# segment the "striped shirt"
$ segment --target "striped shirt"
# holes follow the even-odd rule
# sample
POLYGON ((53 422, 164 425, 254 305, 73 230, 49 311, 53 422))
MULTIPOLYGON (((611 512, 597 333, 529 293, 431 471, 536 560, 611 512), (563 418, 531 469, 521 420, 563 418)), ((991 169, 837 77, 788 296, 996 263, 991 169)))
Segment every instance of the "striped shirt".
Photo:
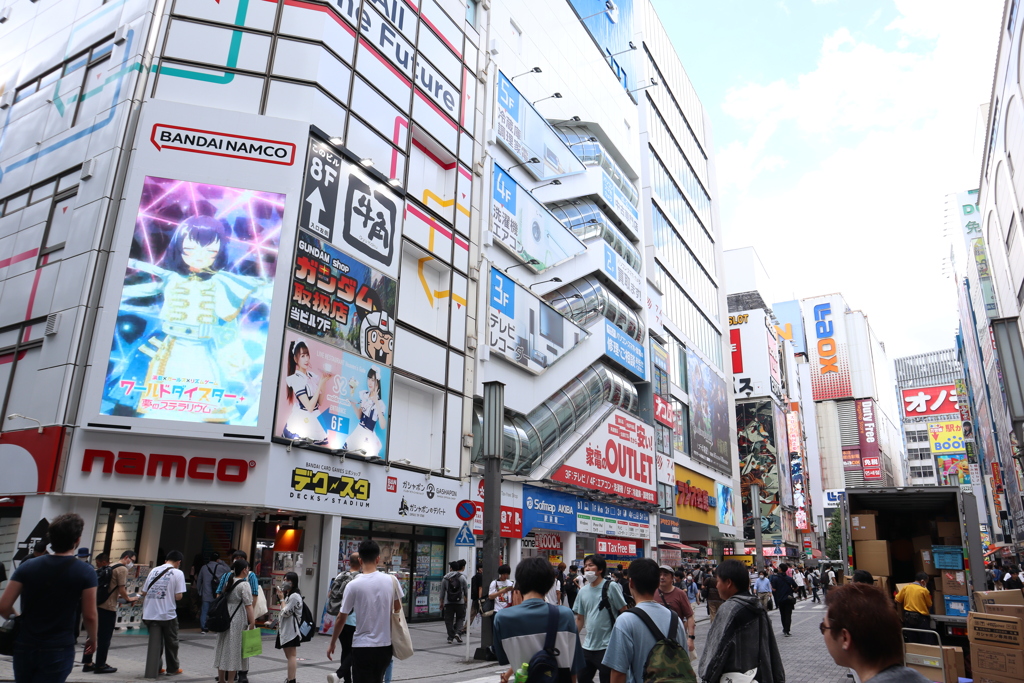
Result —
MULTIPOLYGON (((548 602, 533 598, 495 614, 493 628, 495 650, 500 664, 509 665, 516 670, 529 661, 544 645, 548 611, 548 602)), ((562 674, 560 680, 568 681, 571 674, 579 674, 585 666, 584 658, 573 614, 567 607, 561 606, 559 610, 558 632, 555 646, 559 652, 557 659, 562 674)))

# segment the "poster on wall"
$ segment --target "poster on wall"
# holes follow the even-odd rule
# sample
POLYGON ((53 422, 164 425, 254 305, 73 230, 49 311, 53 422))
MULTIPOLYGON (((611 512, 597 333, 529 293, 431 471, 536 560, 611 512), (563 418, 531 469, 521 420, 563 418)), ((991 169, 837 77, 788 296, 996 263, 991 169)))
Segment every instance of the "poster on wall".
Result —
POLYGON ((939 485, 942 486, 957 486, 963 484, 971 484, 973 483, 966 454, 949 454, 936 457, 939 485))
POLYGON ((399 256, 404 216, 401 201, 387 185, 372 178, 356 164, 343 157, 338 149, 314 136, 310 136, 305 172, 299 227, 345 250, 392 278, 398 278, 399 256))
POLYGON ((351 353, 359 354, 385 365, 392 365, 394 346, 394 322, 397 288, 395 280, 342 253, 327 242, 300 231, 293 265, 287 320, 287 327, 320 339, 351 353))
POLYGON ((538 273, 564 262, 586 251, 586 247, 580 239, 560 222, 551 212, 513 179, 511 175, 496 164, 493 165, 493 198, 491 216, 491 230, 498 243, 533 271, 538 273))
POLYGON ((344 352, 330 345, 287 330, 285 336, 274 436, 285 440, 301 440, 306 444, 336 450, 362 451, 365 456, 386 458, 386 451, 391 385, 391 370, 354 353, 344 352))
POLYGON ((491 267, 487 344, 491 351, 523 369, 535 374, 540 374, 574 348, 588 333, 527 289, 520 286, 498 269, 491 267))
POLYGON ((686 352, 687 374, 691 397, 689 414, 691 434, 690 436, 691 456, 700 462, 724 474, 732 475, 729 434, 730 424, 725 381, 692 352, 686 352))
POLYGON ((733 500, 732 495, 733 489, 716 481, 717 519, 719 525, 733 526, 735 522, 733 500))
POLYGON ((966 452, 962 425, 959 420, 951 420, 938 422, 928 423, 928 432, 930 451, 933 455, 944 455, 966 452))
POLYGON ((806 299, 802 302, 808 338, 808 361, 811 367, 811 382, 813 398, 816 401, 852 398, 852 381, 846 329, 846 305, 841 295, 837 294, 806 299))
POLYGON ((754 524, 759 523, 763 539, 773 540, 782 538, 780 477, 786 475, 780 469, 773 412, 773 404, 770 400, 738 404, 736 408, 741 488, 744 522, 744 539, 753 539, 755 535, 754 524), (759 499, 754 505, 751 500, 751 487, 754 483, 759 486, 759 499))
POLYGON ((519 91, 508 77, 499 71, 497 84, 496 135, 498 142, 507 149, 528 172, 541 182, 583 172, 585 168, 583 164, 554 130, 547 121, 519 91), (537 163, 530 163, 530 159, 537 159, 537 163))
POLYGON ((285 195, 165 178, 145 176, 109 354, 100 408, 103 415, 254 427, 257 423, 285 195))

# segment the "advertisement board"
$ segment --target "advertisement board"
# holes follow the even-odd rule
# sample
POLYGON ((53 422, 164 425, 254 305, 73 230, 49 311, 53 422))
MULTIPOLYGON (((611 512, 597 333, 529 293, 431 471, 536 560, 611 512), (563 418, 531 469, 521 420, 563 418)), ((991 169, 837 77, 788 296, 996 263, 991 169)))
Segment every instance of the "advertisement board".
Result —
POLYGON ((689 414, 691 434, 690 438, 691 454, 693 458, 717 471, 728 475, 732 473, 729 433, 730 428, 729 409, 725 381, 689 349, 687 353, 687 376, 690 392, 690 407, 689 414))
POLYGON ((772 400, 736 404, 737 445, 740 463, 740 477, 744 524, 744 538, 754 539, 754 523, 761 524, 762 538, 772 540, 782 538, 781 510, 782 506, 780 478, 789 474, 783 470, 778 450, 772 400), (751 499, 751 487, 754 483, 759 486, 758 500, 754 503, 751 499))
POLYGON ((845 494, 845 489, 827 489, 823 491, 824 508, 829 509, 839 508, 840 496, 845 494))
POLYGON ((966 454, 936 455, 938 486, 951 486, 968 485, 973 483, 968 460, 966 454))
POLYGON ((901 390, 903 413, 906 418, 924 417, 935 415, 956 414, 960 412, 959 403, 955 384, 901 390))
POLYGON ((810 532, 810 517, 808 513, 809 503, 807 496, 808 483, 805 468, 802 429, 797 408, 799 404, 792 403, 790 412, 786 415, 786 419, 793 495, 793 504, 796 509, 794 517, 796 529, 802 532, 810 532))
POLYGON ((717 525, 717 505, 715 481, 680 465, 676 465, 675 502, 674 500, 675 516, 683 520, 709 525, 717 525))
MULTIPOLYGON (((505 538, 521 538, 523 534, 522 503, 522 483, 502 480, 501 488, 500 537, 505 538)), ((483 477, 473 477, 471 481, 471 499, 477 511, 471 525, 474 534, 483 535, 483 518, 485 494, 485 485, 483 477)))
POLYGON ((0 494, 29 494, 55 492, 59 465, 65 441, 65 429, 61 426, 48 426, 44 427, 9 431, 3 433, 0 443, 0 460, 3 464, 3 475, 0 479, 0 494))
POLYGON ((365 456, 386 459, 386 451, 391 385, 391 369, 361 356, 286 330, 274 436, 286 440, 301 440, 308 444, 334 450, 339 449, 362 451, 365 456))
POLYGON ((404 216, 401 200, 387 185, 372 178, 357 164, 344 157, 340 150, 315 136, 310 135, 306 164, 299 227, 357 256, 361 260, 393 278, 398 278, 399 256, 404 216))
POLYGON ((651 514, 646 511, 577 498, 576 502, 577 532, 626 538, 651 539, 651 514))
POLYGON ((610 358, 615 361, 637 378, 642 381, 646 380, 646 368, 645 351, 643 345, 638 342, 621 330, 605 317, 604 321, 605 341, 605 354, 610 358))
POLYGON ((553 480, 594 490, 607 492, 649 503, 657 503, 655 459, 653 428, 639 419, 619 409, 615 409, 594 429, 583 444, 570 454, 551 476, 553 480))
POLYGON ((619 0, 613 3, 607 3, 602 0, 569 0, 584 25, 622 85, 629 92, 637 87, 634 51, 629 50, 630 42, 634 36, 633 0, 619 0))
POLYGON ((586 247, 580 239, 560 222, 554 215, 529 192, 515 181, 510 174, 495 163, 493 167, 493 197, 491 215, 491 230, 497 242, 529 268, 538 273, 564 262, 585 251, 586 247))
POLYGON ((856 410, 860 448, 860 458, 864 481, 879 481, 883 479, 883 471, 881 461, 881 455, 879 447, 876 420, 876 409, 873 401, 868 399, 856 401, 856 410))
POLYGON ((811 381, 813 400, 817 401, 849 398, 853 398, 851 371, 845 320, 846 304, 839 294, 804 299, 802 303, 808 335, 808 361, 811 367, 811 381))
POLYGON ((606 171, 602 169, 601 197, 611 210, 622 222, 630 233, 635 237, 639 237, 640 222, 639 211, 634 202, 629 199, 606 171))
POLYGON ((755 398, 771 396, 781 397, 781 379, 778 341, 775 336, 774 325, 763 309, 754 309, 730 316, 730 340, 732 348, 732 356, 734 395, 738 398, 755 398))
POLYGON ((679 543, 681 539, 680 531, 681 521, 675 517, 663 515, 658 515, 659 532, 658 535, 658 543, 663 544, 669 542, 679 543))
POLYGON ((772 304, 772 310, 779 324, 774 327, 779 338, 790 342, 793 346, 794 353, 801 354, 807 354, 807 346, 800 302, 795 300, 772 304))
POLYGON ((988 319, 998 317, 998 307, 992 271, 990 265, 978 207, 978 189, 957 194, 957 205, 959 209, 960 224, 963 231, 969 258, 973 258, 977 270, 982 299, 988 319))
POLYGON ((717 525, 734 526, 735 522, 733 495, 733 489, 719 482, 715 482, 717 506, 717 525))
POLYGON ((351 353, 359 354, 385 365, 392 365, 394 345, 394 320, 398 286, 395 280, 359 262, 322 240, 300 231, 298 235, 289 294, 287 321, 288 327, 326 342, 351 353))
POLYGON ((598 554, 615 556, 619 555, 636 556, 637 552, 637 545, 636 541, 607 538, 596 538, 596 548, 598 554))
POLYGON ((540 182, 583 172, 585 168, 583 164, 554 130, 547 121, 519 91, 505 74, 499 71, 497 84, 496 135, 498 142, 509 151, 521 166, 540 182), (539 159, 537 163, 528 163, 531 158, 539 159))
POLYGON ((613 282, 617 283, 630 300, 638 304, 644 305, 642 281, 641 275, 628 264, 624 258, 620 255, 609 245, 604 244, 604 253, 603 270, 613 282))
POLYGON ((930 450, 933 455, 945 455, 955 453, 964 453, 966 449, 963 434, 962 423, 958 420, 952 420, 930 423, 928 425, 928 431, 930 450))
POLYGON ((490 292, 488 318, 487 344, 491 352, 534 374, 540 374, 574 348, 588 333, 527 289, 520 286, 497 268, 492 267, 490 275, 490 292))
POLYGON ((968 392, 966 381, 962 379, 956 379, 954 387, 957 398, 956 403, 963 428, 964 438, 965 442, 974 442, 974 421, 971 410, 970 402, 968 399, 968 392))
POLYGON ((844 471, 857 471, 862 469, 859 449, 842 449, 842 461, 844 471))
POLYGON ((576 497, 568 494, 524 484, 522 488, 523 504, 523 530, 528 533, 531 529, 548 529, 566 531, 577 531, 576 510, 576 497))
MULTIPOLYGON (((730 339, 732 370, 734 375, 742 374, 744 369, 743 361, 742 334, 741 330, 737 328, 730 328, 729 333, 730 339)), ((735 393, 740 393, 737 389, 735 393)))

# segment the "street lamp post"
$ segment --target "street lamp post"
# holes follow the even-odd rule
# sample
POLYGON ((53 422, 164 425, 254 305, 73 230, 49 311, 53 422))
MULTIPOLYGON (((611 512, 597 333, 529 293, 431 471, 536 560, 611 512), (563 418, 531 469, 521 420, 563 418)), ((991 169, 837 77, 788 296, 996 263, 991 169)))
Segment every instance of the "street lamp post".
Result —
MULTIPOLYGON (((497 579, 501 539, 500 534, 501 494, 501 458, 503 438, 504 408, 504 383, 495 381, 484 382, 483 391, 482 457, 485 465, 484 482, 483 543, 483 571, 482 584, 486 593, 491 582, 497 579)), ((482 618, 481 643, 474 656, 476 660, 490 661, 496 658, 491 648, 493 641, 493 616, 482 618)))

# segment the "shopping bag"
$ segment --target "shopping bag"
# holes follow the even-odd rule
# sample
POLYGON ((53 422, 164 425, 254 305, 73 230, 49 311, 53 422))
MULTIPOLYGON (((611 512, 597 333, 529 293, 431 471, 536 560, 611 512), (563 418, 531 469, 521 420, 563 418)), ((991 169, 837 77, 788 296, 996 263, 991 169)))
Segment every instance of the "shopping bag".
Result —
POLYGON ((740 672, 731 672, 723 673, 720 678, 720 683, 758 683, 755 679, 757 669, 755 668, 742 673, 740 672))
POLYGON ((258 585, 258 592, 253 605, 254 620, 258 620, 265 616, 269 611, 266 597, 262 585, 258 585))
MULTIPOLYGON (((393 653, 394 658, 401 660, 409 659, 414 653, 410 635, 403 608, 391 613, 391 634, 393 653)), ((393 577, 395 590, 393 594, 395 599, 399 599, 399 586, 397 578, 393 577)))
POLYGON ((248 658, 262 654, 262 640, 261 631, 258 627, 242 631, 242 658, 248 658))

